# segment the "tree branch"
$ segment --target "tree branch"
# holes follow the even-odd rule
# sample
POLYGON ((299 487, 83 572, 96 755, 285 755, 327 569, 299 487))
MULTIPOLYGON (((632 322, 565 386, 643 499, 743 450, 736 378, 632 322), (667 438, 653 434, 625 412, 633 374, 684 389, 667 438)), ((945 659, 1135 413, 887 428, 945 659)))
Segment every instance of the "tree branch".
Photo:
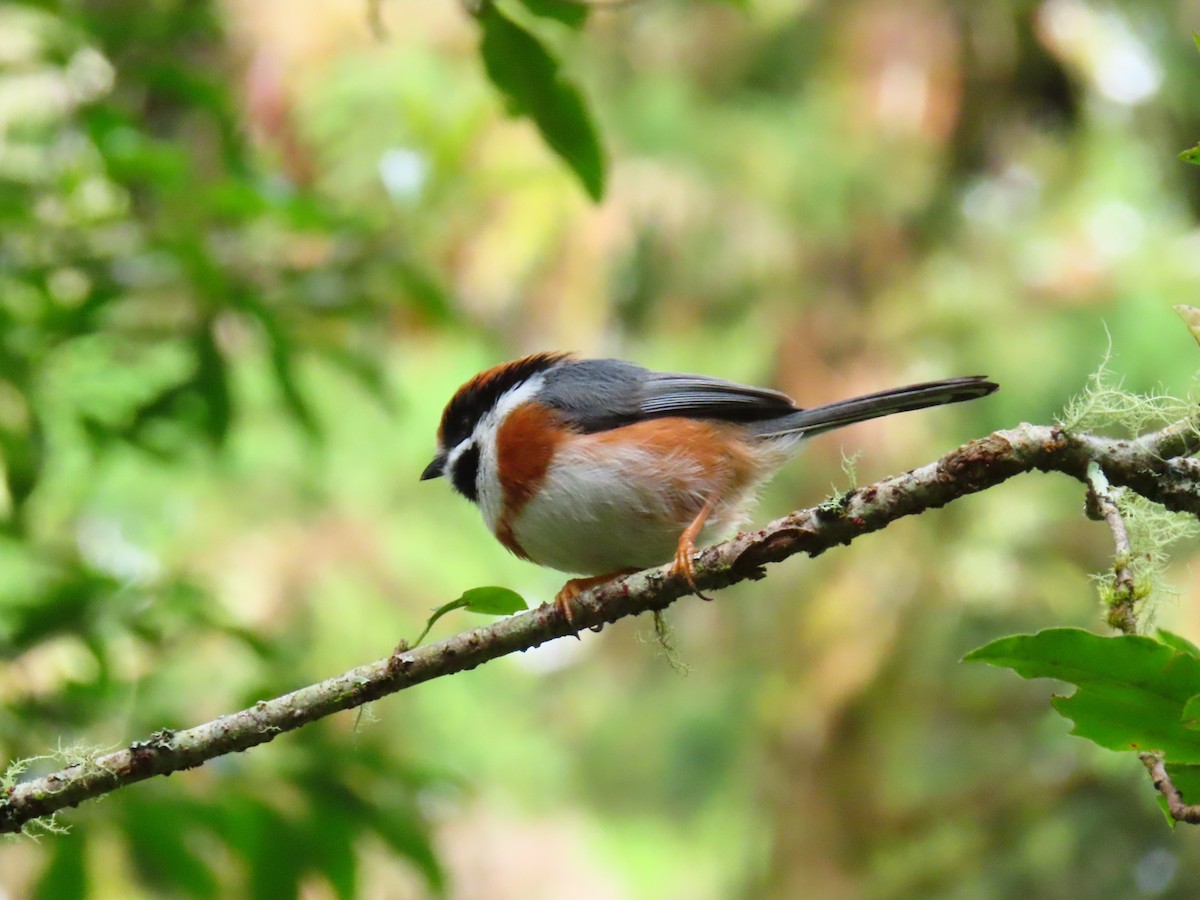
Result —
MULTIPOLYGON (((882 528, 900 518, 942 506, 959 497, 985 490, 1021 473, 1036 470, 1061 472, 1088 484, 1088 465, 1095 462, 1111 484, 1123 485, 1174 510, 1200 515, 1200 484, 1194 464, 1181 458, 1200 451, 1198 424, 1188 420, 1134 440, 1117 440, 1027 424, 973 441, 920 468, 857 489, 821 505, 796 512, 761 528, 705 550, 696 560, 696 587, 713 590, 764 575, 764 566, 803 552, 813 556, 882 528)), ((389 656, 327 680, 183 731, 161 731, 122 750, 13 786, 0 801, 0 832, 17 832, 31 821, 150 777, 196 767, 213 758, 268 742, 279 734, 429 680, 473 668, 492 659, 574 633, 555 606, 543 606, 414 650, 403 645, 389 656)), ((644 612, 661 610, 691 590, 664 565, 585 592, 572 602, 571 617, 576 627, 597 627, 644 612)))

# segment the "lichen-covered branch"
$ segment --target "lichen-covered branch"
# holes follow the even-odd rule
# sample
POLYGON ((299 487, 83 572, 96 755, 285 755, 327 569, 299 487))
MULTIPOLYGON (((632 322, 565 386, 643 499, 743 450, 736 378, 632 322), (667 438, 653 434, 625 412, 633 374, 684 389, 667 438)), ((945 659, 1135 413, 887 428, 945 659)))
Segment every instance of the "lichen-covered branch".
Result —
POLYGON ((1113 582, 1108 619, 1108 623, 1125 634, 1136 634, 1138 630, 1137 609, 1138 593, 1130 564, 1133 550, 1124 518, 1118 506, 1116 497, 1103 471, 1097 462, 1093 461, 1088 466, 1088 481, 1087 510, 1090 517, 1107 521, 1113 536, 1115 548, 1113 570, 1113 582))
MULTIPOLYGON (((803 552, 813 556, 882 528, 900 518, 942 506, 956 498, 988 489, 1018 474, 1034 470, 1062 472, 1087 484, 1089 464, 1096 464, 1111 484, 1127 487, 1174 510, 1200 515, 1200 485, 1195 468, 1185 457, 1200 451, 1200 435, 1195 422, 1182 422, 1150 435, 1126 441, 1066 432, 1058 427, 1023 424, 969 443, 920 468, 857 489, 817 507, 798 511, 761 528, 705 550, 696 560, 696 587, 709 590, 764 576, 764 566, 803 552)), ((11 786, 0 800, 0 832, 16 832, 32 820, 151 777, 198 766, 210 759, 271 741, 283 732, 433 679, 470 669, 493 659, 572 634, 572 627, 554 606, 543 606, 418 649, 398 648, 393 654, 327 680, 183 731, 163 731, 92 761, 11 786)), ((659 611, 692 590, 665 565, 586 592, 570 604, 574 627, 596 627, 648 611, 659 611)))
MULTIPOLYGON (((1106 520, 1112 533, 1115 547, 1113 574, 1112 599, 1108 617, 1109 624, 1126 634, 1134 634, 1138 632, 1137 605, 1139 598, 1130 565, 1133 549, 1125 522, 1105 473, 1098 462, 1094 460, 1088 464, 1088 512, 1091 517, 1106 520)), ((1151 776, 1154 787, 1163 797, 1169 814, 1174 821, 1200 825, 1200 805, 1188 804, 1170 777, 1163 756, 1157 753, 1140 753, 1139 758, 1151 776)), ((1165 469, 1175 489, 1187 489, 1190 484, 1193 491, 1200 487, 1200 468, 1194 458, 1177 457, 1166 461, 1165 469)), ((1168 443, 1162 440, 1160 448, 1168 443)))
MULTIPOLYGON (((1088 480, 1087 511, 1090 517, 1106 521, 1111 530, 1115 547, 1111 599, 1107 621, 1113 627, 1128 635, 1138 633, 1137 603, 1139 598, 1130 563, 1133 549, 1126 524, 1110 485, 1098 463, 1094 461, 1088 465, 1088 480)), ((1150 774, 1154 785, 1166 802, 1169 814, 1175 821, 1200 822, 1200 806, 1188 806, 1170 778, 1161 755, 1156 753, 1140 753, 1139 758, 1150 774)))

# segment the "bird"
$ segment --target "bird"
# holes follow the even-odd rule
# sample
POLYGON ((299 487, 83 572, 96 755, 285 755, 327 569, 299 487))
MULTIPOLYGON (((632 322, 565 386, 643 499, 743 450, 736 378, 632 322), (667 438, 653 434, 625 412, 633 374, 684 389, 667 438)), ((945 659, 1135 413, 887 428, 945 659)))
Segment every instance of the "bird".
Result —
POLYGON ((504 547, 522 559, 573 575, 555 597, 555 604, 571 625, 570 601, 590 588, 668 561, 698 595, 694 565, 695 547, 727 536, 746 519, 759 488, 797 454, 804 439, 864 420, 984 397, 999 388, 984 376, 968 376, 907 385, 804 409, 782 392, 702 375, 654 371, 619 359, 589 359, 562 352, 541 352, 485 369, 463 384, 445 405, 438 428, 436 454, 420 475, 422 481, 445 476, 454 490, 478 506, 488 528, 504 547))

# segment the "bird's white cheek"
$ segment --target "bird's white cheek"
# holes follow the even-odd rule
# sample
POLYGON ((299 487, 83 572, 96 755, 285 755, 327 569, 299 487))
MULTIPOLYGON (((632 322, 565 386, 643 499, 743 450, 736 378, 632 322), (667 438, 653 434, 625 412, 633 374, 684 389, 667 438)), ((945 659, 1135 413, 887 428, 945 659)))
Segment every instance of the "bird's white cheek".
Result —
POLYGON ((494 410, 482 418, 476 427, 473 437, 480 452, 479 468, 477 479, 477 502, 489 531, 496 533, 504 513, 504 498, 499 476, 497 446, 497 435, 500 425, 511 411, 537 394, 545 379, 539 374, 506 393, 498 401, 494 410))
POLYGON ((480 456, 477 480, 478 504, 486 525, 494 534, 503 512, 503 496, 498 473, 495 442, 495 428, 480 428, 479 440, 480 456))

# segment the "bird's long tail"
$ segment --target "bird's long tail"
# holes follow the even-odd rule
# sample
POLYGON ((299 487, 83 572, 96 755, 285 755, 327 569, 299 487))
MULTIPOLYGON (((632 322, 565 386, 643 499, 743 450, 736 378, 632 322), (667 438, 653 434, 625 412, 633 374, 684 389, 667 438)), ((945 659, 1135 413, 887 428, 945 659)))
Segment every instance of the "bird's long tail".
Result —
POLYGON ((986 376, 968 376, 900 387, 819 406, 800 410, 780 417, 756 423, 751 426, 758 436, 766 438, 802 434, 807 437, 859 422, 879 417, 941 405, 972 400, 991 394, 999 388, 997 384, 986 380, 986 376))

